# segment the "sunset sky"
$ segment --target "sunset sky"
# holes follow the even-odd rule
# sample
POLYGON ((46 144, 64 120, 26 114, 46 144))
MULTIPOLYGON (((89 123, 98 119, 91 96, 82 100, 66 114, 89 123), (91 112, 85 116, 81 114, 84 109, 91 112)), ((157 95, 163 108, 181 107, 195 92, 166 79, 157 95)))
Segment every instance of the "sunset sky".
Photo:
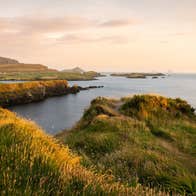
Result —
POLYGON ((196 72, 196 0, 5 0, 0 0, 0 56, 15 58, 22 62, 31 63, 39 63, 47 65, 54 68, 63 69, 79 66, 87 70, 108 71, 161 71, 166 72, 171 69, 174 72, 196 72))

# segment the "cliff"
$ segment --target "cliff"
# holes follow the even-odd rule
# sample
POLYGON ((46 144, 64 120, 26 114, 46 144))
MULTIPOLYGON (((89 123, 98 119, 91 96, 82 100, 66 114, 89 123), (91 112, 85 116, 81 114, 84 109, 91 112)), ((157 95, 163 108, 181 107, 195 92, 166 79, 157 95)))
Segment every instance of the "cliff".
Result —
POLYGON ((47 97, 65 95, 71 93, 75 93, 79 92, 79 91, 78 87, 70 87, 68 86, 68 82, 65 80, 55 80, 51 81, 29 82, 24 83, 6 84, 0 84, 0 106, 9 106, 13 105, 22 104, 39 101, 46 99, 47 97))
POLYGON ((49 97, 65 95, 70 94, 75 94, 83 90, 88 90, 96 88, 103 88, 103 86, 92 86, 82 87, 75 85, 71 87, 69 86, 67 81, 65 80, 51 80, 49 81, 44 81, 28 82, 22 83, 0 84, 0 106, 5 107, 15 105, 24 104, 34 102, 41 101, 49 97))

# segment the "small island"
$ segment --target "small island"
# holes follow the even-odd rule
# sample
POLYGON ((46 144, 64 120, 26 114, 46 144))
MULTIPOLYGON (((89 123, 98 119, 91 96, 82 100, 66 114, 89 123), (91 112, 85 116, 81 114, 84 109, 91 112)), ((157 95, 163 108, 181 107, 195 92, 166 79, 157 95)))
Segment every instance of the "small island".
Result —
POLYGON ((162 75, 162 77, 166 75, 162 73, 114 73, 112 74, 111 75, 111 76, 120 77, 124 77, 134 79, 144 79, 148 77, 158 78, 159 76, 161 77, 162 75))

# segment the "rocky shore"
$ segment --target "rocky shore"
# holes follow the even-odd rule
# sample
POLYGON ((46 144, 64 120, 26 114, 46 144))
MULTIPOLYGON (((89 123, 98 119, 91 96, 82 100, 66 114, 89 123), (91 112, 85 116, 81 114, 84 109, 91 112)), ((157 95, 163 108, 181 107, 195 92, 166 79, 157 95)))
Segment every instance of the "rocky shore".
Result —
POLYGON ((26 104, 28 103, 41 101, 49 97, 65 95, 70 94, 75 94, 81 91, 82 90, 87 90, 95 88, 101 88, 104 86, 94 86, 82 87, 75 85, 71 87, 69 86, 67 81, 65 80, 55 80, 51 81, 44 81, 28 82, 24 83, 6 84, 0 84, 0 105, 1 107, 5 107, 22 104, 26 104))

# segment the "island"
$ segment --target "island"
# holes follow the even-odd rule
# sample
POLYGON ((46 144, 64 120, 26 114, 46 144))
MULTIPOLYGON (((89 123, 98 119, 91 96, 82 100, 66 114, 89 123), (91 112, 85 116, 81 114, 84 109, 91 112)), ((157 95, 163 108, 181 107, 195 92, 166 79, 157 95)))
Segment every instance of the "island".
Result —
POLYGON ((166 75, 162 73, 114 73, 112 74, 111 75, 111 76, 120 77, 124 77, 132 79, 144 79, 150 76, 151 76, 154 80, 156 76, 157 79, 160 75, 160 77, 164 77, 166 75))
POLYGON ((2 57, 0 57, 0 81, 28 81, 49 80, 70 80, 68 81, 77 80, 96 80, 97 77, 101 77, 103 75, 94 71, 84 71, 80 68, 78 67, 68 70, 59 71, 55 69, 48 68, 47 66, 39 64, 35 64, 21 63, 18 61, 13 59, 2 57))

